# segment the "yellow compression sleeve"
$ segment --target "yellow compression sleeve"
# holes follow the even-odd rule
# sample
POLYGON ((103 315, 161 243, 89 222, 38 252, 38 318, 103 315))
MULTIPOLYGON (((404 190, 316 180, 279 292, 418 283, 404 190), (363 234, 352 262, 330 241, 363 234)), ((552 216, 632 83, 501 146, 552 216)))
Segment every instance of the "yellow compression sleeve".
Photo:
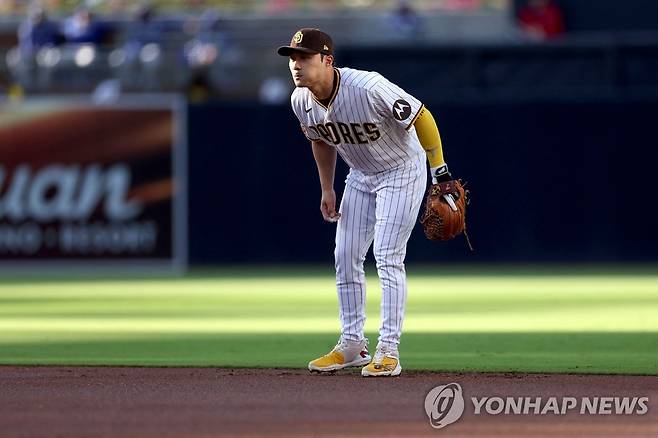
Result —
POLYGON ((446 164, 443 155, 441 138, 435 121, 432 115, 428 109, 424 107, 414 123, 417 135, 422 146, 426 153, 431 168, 437 167, 446 164))

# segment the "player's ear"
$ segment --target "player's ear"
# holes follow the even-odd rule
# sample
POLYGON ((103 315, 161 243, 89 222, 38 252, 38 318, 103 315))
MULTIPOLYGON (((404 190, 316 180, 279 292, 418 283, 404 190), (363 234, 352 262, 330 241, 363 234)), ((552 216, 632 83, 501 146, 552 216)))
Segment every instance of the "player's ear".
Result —
POLYGON ((334 61, 334 59, 333 55, 325 55, 325 65, 330 66, 332 66, 334 61))

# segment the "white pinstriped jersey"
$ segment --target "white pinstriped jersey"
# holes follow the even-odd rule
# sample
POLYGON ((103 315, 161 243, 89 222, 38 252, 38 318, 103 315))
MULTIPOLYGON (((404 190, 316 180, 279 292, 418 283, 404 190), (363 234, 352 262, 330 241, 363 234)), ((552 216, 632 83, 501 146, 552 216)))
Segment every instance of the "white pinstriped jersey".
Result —
POLYGON ((421 112, 423 105, 420 101, 389 81, 378 73, 347 68, 335 68, 335 74, 338 80, 326 107, 316 99, 308 88, 297 88, 292 92, 291 101, 293 110, 300 122, 303 132, 309 140, 321 140, 328 144, 333 145, 344 160, 350 167, 365 173, 376 173, 398 167, 424 156, 424 151, 415 132, 413 124, 421 112))

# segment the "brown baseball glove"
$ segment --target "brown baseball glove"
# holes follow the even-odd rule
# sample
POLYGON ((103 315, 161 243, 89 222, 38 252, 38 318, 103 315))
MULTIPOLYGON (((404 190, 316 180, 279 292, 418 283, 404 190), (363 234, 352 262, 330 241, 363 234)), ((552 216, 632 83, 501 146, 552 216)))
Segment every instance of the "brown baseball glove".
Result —
POLYGON ((465 231, 466 226, 465 221, 466 206, 468 203, 469 191, 464 189, 460 180, 450 180, 431 185, 427 193, 425 208, 420 220, 428 239, 443 241, 452 239, 465 231))

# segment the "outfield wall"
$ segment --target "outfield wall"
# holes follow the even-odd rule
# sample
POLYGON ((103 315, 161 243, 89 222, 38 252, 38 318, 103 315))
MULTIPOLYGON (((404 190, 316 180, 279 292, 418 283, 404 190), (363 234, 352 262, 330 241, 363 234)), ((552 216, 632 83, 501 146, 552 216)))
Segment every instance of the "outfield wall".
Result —
MULTIPOLYGON (((425 102, 435 115, 443 137, 446 158, 455 175, 468 181, 473 194, 468 223, 475 252, 470 254, 463 239, 436 245, 425 240, 418 226, 411 239, 407 260, 419 262, 469 261, 488 262, 579 262, 658 261, 658 208, 655 204, 655 168, 658 158, 656 132, 658 101, 616 100, 589 102, 504 103, 500 102, 447 104, 425 102)), ((236 262, 332 262, 334 225, 324 223, 319 212, 319 186, 311 150, 288 106, 267 107, 254 104, 213 104, 189 108, 189 240, 190 262, 200 264, 236 262)), ((340 193, 346 169, 341 164, 337 178, 337 187, 340 193)))

